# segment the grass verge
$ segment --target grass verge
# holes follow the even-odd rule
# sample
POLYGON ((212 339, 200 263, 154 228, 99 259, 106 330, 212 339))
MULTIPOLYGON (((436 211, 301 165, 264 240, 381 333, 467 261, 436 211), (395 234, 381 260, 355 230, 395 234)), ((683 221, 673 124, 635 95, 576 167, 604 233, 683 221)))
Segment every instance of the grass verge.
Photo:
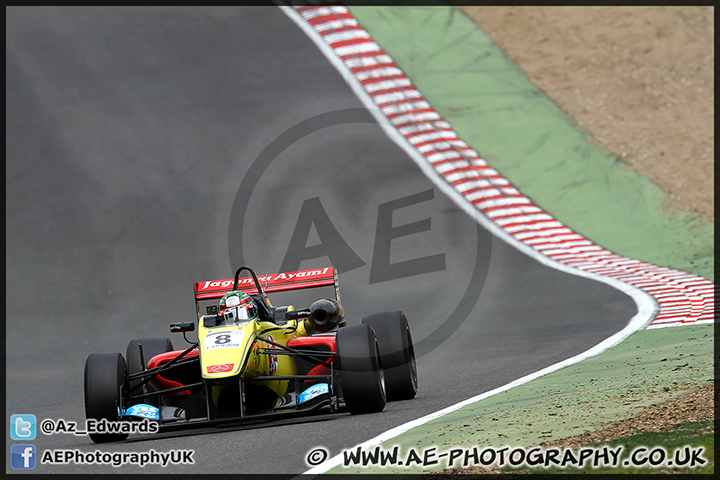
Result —
POLYGON ((621 438, 612 442, 595 443, 585 446, 595 448, 600 455, 607 450, 616 450, 622 447, 619 466, 593 466, 591 461, 586 462, 584 468, 525 468, 517 469, 508 467, 500 469, 499 473, 516 473, 520 474, 541 473, 548 474, 571 473, 617 474, 666 473, 679 474, 714 474, 714 430, 712 420, 704 422, 693 422, 682 424, 677 430, 665 432, 647 432, 621 438))

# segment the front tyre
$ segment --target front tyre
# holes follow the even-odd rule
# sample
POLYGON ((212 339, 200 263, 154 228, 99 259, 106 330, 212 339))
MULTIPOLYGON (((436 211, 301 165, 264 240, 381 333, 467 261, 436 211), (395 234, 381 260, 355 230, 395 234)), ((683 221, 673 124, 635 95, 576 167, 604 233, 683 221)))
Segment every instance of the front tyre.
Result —
POLYGON ((355 325, 339 329, 336 338, 336 352, 339 374, 339 379, 346 408, 352 414, 358 414, 379 412, 383 410, 386 404, 386 394, 378 341, 372 328, 368 325, 355 325))
MULTIPOLYGON (((84 392, 85 410, 87 419, 105 420, 115 422, 119 420, 119 409, 123 407, 122 399, 126 367, 126 363, 121 353, 95 353, 88 356, 85 366, 84 377, 84 392)), ((128 437, 128 433, 90 433, 91 440, 96 443, 101 443, 124 440, 128 437)))
POLYGON ((392 311, 379 313, 363 317, 362 324, 369 325, 374 329, 379 343, 382 364, 384 372, 388 401, 412 399, 416 396, 418 385, 417 370, 413 343, 407 319, 402 311, 392 311))

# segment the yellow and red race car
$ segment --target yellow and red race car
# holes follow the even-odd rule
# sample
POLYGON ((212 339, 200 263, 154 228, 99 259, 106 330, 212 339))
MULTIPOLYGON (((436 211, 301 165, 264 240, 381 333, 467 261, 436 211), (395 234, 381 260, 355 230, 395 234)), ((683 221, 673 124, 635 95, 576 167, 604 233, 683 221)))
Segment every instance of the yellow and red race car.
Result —
MULTIPOLYGON (((232 279, 197 282, 194 288, 197 316, 197 341, 188 341, 187 332, 195 331, 196 322, 170 324, 170 332, 182 332, 189 348, 176 350, 169 338, 147 338, 130 340, 124 357, 121 353, 92 353, 85 363, 84 393, 86 418, 111 422, 147 419, 158 422, 159 429, 237 422, 303 414, 323 408, 335 412, 347 410, 351 415, 383 411, 387 401, 415 398, 418 384, 413 342, 406 316, 400 311, 378 313, 364 317, 361 324, 348 326, 340 303, 337 273, 332 267, 259 276, 251 267, 241 266, 232 279), (297 310, 291 305, 274 307, 267 293, 333 286, 335 298, 320 298, 308 307, 297 310), (239 277, 244 270, 249 276, 239 277)), ((89 433, 95 443, 124 440, 129 435, 123 431, 107 429, 108 433, 89 433)))

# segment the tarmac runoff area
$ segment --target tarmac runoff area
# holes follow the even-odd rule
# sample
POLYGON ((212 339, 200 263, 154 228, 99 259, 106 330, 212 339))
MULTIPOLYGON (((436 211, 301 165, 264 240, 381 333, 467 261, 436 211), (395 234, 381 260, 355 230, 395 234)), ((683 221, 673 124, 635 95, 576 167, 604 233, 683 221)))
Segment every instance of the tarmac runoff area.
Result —
MULTIPOLYGON (((675 398, 689 389, 709 384, 714 379, 713 356, 713 324, 639 331, 620 344, 592 358, 495 395, 410 430, 400 436, 380 444, 381 450, 388 451, 399 445, 399 459, 407 459, 412 448, 422 460, 423 453, 432 449, 435 464, 426 466, 419 462, 410 466, 387 466, 371 465, 333 468, 329 473, 401 473, 410 474, 437 471, 448 467, 448 457, 437 458, 439 454, 455 449, 521 447, 529 449, 543 443, 605 428, 607 423, 631 417, 648 407, 675 398)), ((459 466, 463 459, 459 457, 453 466, 459 466)), ((363 449, 369 452, 375 449, 374 445, 363 449)))
MULTIPOLYGON (((564 223, 604 247, 628 257, 686 271, 714 280, 713 225, 704 223, 691 214, 672 214, 664 207, 669 203, 665 194, 645 178, 625 168, 608 152, 592 144, 590 136, 571 121, 505 57, 488 36, 460 12, 438 7, 394 9, 351 7, 351 12, 405 72, 437 111, 441 113, 467 142, 534 201, 564 223), (558 155, 546 140, 552 136, 566 155, 558 155), (475 68, 468 67, 468 58, 483 59, 475 68), (503 131, 502 125, 513 125, 511 132, 503 131)), ((694 387, 705 385, 713 381, 713 324, 637 331, 622 343, 590 359, 497 394, 412 429, 379 445, 385 451, 399 445, 401 459, 412 448, 422 456, 423 449, 432 448, 438 453, 454 448, 515 446, 529 448, 542 443, 604 428, 607 423, 631 417, 645 408, 673 398, 694 387)), ((328 473, 417 473, 441 470, 448 465, 440 461, 430 466, 336 467, 328 473)))

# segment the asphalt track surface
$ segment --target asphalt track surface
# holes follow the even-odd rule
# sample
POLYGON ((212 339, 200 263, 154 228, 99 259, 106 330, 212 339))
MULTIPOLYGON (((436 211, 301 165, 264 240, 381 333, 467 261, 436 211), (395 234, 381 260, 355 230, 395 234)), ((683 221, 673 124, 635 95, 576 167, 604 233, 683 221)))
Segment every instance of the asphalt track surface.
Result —
MULTIPOLYGON (((389 404, 382 413, 362 416, 326 415, 259 426, 206 429, 148 437, 137 435, 122 443, 97 446, 84 436, 42 434, 34 441, 39 453, 51 449, 112 452, 194 450, 194 465, 170 466, 38 465, 35 473, 301 473, 308 469, 304 457, 313 447, 324 446, 333 455, 398 425, 496 387, 586 350, 623 328, 637 311, 633 300, 609 286, 547 268, 477 226, 425 178, 404 152, 389 140, 312 42, 278 8, 14 8, 7 8, 6 328, 6 424, 14 413, 33 413, 38 418, 84 422, 82 373, 86 356, 95 351, 123 351, 130 338, 167 335, 169 322, 193 320, 192 282, 229 277, 241 261, 269 274, 288 266, 311 268, 332 262, 339 268, 341 292, 349 323, 358 323, 363 314, 399 308, 408 314, 418 350, 420 389, 415 400, 389 404)), ((171 337, 178 348, 183 338, 171 337)))

